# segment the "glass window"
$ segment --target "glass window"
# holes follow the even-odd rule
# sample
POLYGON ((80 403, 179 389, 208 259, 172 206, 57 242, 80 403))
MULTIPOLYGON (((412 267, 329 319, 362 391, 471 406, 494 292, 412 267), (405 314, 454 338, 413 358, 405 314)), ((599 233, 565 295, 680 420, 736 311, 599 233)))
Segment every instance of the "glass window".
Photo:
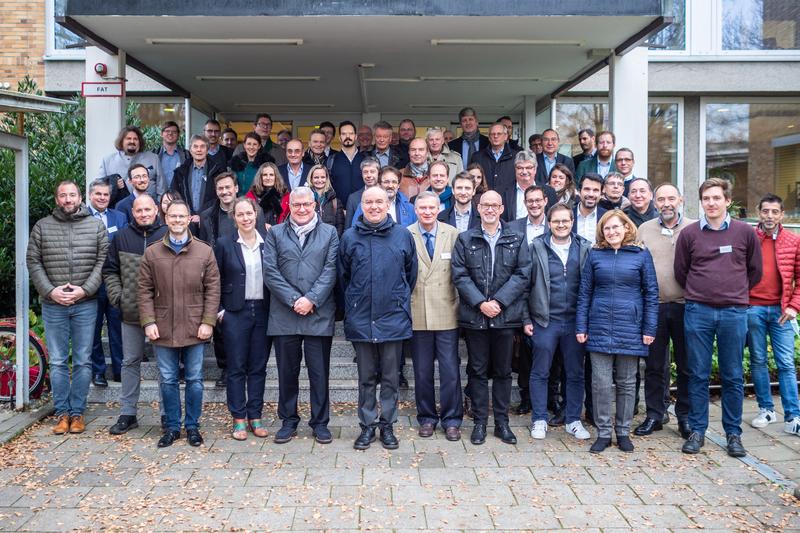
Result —
POLYGON ((724 50, 800 50, 800 3, 796 0, 722 0, 722 46, 724 50))
POLYGON ((650 50, 685 50, 686 46, 686 35, 685 12, 686 3, 685 0, 675 0, 673 3, 673 21, 671 25, 665 28, 655 35, 648 39, 647 43, 650 50))
POLYGON ((678 168, 678 103, 650 103, 649 107, 648 128, 648 162, 647 177, 654 186, 666 182, 677 184, 678 168))
MULTIPOLYGON (((76 47, 70 45, 77 45, 83 42, 81 38, 77 35, 62 26, 58 22, 54 21, 53 23, 54 31, 54 48, 60 50, 76 48, 76 47)), ((56 18, 60 17, 64 15, 67 0, 54 0, 54 13, 56 18)))
POLYGON ((773 192, 785 199, 787 214, 796 219, 800 214, 798 194, 800 159, 800 103, 714 103, 706 105, 706 177, 720 177, 730 180, 733 185, 733 199, 742 211, 755 216, 759 199, 765 192, 773 192))
POLYGON ((559 133, 560 141, 559 151, 565 154, 574 156, 582 152, 578 139, 578 133, 581 129, 590 128, 596 133, 609 128, 608 103, 563 103, 559 101, 557 105, 557 129, 559 133))

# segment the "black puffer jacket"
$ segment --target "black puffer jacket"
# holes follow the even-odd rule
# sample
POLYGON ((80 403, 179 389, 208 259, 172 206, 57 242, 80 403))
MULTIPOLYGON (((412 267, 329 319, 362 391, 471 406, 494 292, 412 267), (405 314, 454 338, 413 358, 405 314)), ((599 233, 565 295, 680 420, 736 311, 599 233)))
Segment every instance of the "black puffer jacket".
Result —
POLYGON ((154 223, 148 226, 140 226, 134 221, 116 235, 110 246, 108 256, 102 269, 103 278, 110 303, 121 310, 123 321, 128 324, 139 325, 139 315, 137 303, 137 292, 140 263, 145 250, 150 244, 162 239, 168 228, 157 219, 154 223))
POLYGON ((86 294, 86 299, 94 298, 102 282, 101 271, 109 247, 107 231, 101 220, 94 218, 85 205, 82 204, 76 212, 68 216, 60 207, 56 207, 51 215, 37 221, 32 230, 26 256, 26 260, 31 280, 40 296, 46 300, 55 287, 69 283, 82 288, 86 294))

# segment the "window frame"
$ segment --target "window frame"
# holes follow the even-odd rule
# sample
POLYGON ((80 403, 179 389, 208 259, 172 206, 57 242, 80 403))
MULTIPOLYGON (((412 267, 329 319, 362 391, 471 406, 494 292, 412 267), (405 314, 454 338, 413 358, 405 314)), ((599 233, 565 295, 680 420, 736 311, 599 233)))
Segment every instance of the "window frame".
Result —
POLYGON ((56 25, 55 18, 55 0, 46 0, 45 3, 45 60, 76 60, 84 61, 86 56, 84 49, 57 49, 55 43, 55 29, 56 25))

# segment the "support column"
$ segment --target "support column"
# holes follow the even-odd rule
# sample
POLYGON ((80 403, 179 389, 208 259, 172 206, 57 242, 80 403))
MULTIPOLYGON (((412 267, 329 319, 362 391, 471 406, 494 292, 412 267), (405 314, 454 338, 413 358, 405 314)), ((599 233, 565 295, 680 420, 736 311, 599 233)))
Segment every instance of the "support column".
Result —
POLYGON ((700 141, 704 136, 702 130, 705 123, 701 116, 700 96, 686 96, 684 100, 684 110, 683 133, 679 138, 678 142, 683 142, 684 146, 683 169, 683 182, 681 188, 681 192, 684 198, 684 210, 686 215, 696 219, 699 215, 699 205, 698 192, 700 183, 704 180, 706 175, 705 160, 701 160, 701 154, 705 154, 705 148, 701 149, 700 141))
MULTIPOLYGON (((124 125, 125 96, 121 97, 92 97, 86 98, 86 123, 85 127, 86 149, 86 173, 87 183, 98 177, 101 162, 103 157, 114 150, 114 141, 124 125)), ((110 55, 96 47, 86 47, 85 82, 106 82, 119 81, 123 82, 123 94, 124 96, 125 58, 124 51, 117 55, 110 55), (98 62, 106 65, 108 70, 106 76, 101 76, 95 72, 95 66, 98 62)))
POLYGON ((609 86, 610 127, 617 139, 616 148, 627 147, 634 151, 635 161, 634 175, 646 177, 648 172, 648 51, 646 47, 638 47, 622 56, 610 56, 609 86))
POLYGON ((549 128, 557 131, 557 99, 552 97, 550 105, 550 121, 549 128))
POLYGON ((524 118, 523 129, 524 135, 521 136, 520 141, 522 145, 527 149, 527 140, 532 134, 537 133, 536 114, 536 96, 524 96, 524 118))

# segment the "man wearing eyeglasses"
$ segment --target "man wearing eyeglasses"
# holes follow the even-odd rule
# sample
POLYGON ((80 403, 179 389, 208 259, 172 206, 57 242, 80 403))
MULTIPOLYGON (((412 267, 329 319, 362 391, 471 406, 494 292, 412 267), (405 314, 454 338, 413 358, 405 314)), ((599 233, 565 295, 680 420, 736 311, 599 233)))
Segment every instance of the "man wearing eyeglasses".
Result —
MULTIPOLYGON (((536 184, 534 178, 537 172, 537 160, 535 154, 529 151, 521 151, 514 156, 515 186, 500 191, 502 196, 505 207, 502 219, 508 222, 527 216, 528 211, 526 200, 526 190, 536 184)), ((557 202, 557 195, 554 189, 548 185, 542 185, 541 189, 547 201, 547 205, 553 206, 557 202)))
POLYGON ((617 171, 622 177, 624 182, 624 196, 629 197, 630 186, 632 182, 636 177, 634 174, 634 166, 635 162, 633 153, 631 149, 623 147, 616 151, 615 158, 614 159, 617 171))
POLYGON ((451 268, 454 282, 459 294, 459 326, 464 329, 468 353, 468 380, 466 389, 471 400, 474 425, 470 440, 475 446, 485 443, 489 403, 489 379, 492 379, 492 405, 494 413, 494 435, 506 444, 516 444, 517 440, 509 425, 508 410, 511 394, 511 365, 514 333, 522 327, 524 296, 529 286, 530 258, 525 237, 500 222, 504 208, 501 197, 495 190, 482 194, 478 207, 481 218, 481 226, 460 234, 454 249, 451 268))
POLYGON ((204 126, 203 133, 209 141, 208 155, 209 159, 216 160, 222 168, 226 168, 234 152, 226 146, 220 144, 221 126, 217 120, 209 119, 204 126))
POLYGON ((506 126, 501 123, 494 123, 489 129, 489 145, 472 155, 468 163, 480 163, 486 177, 486 185, 491 189, 501 193, 507 189, 513 189, 514 183, 515 151, 508 144, 509 135, 506 126))
POLYGON ((180 129, 177 123, 173 121, 166 121, 163 125, 161 131, 162 145, 152 151, 158 156, 163 176, 163 183, 158 184, 157 190, 153 187, 152 192, 160 194, 170 187, 176 168, 183 164, 185 160, 191 158, 189 151, 178 145, 180 133, 180 129))
MULTIPOLYGON (((270 137, 273 125, 272 119, 270 115, 265 113, 261 113, 256 116, 254 123, 254 131, 262 140, 262 150, 271 156, 274 160, 276 165, 280 166, 287 163, 287 158, 285 153, 281 146, 273 142, 270 137)), ((244 149, 243 142, 235 148, 233 156, 243 152, 244 149)))

